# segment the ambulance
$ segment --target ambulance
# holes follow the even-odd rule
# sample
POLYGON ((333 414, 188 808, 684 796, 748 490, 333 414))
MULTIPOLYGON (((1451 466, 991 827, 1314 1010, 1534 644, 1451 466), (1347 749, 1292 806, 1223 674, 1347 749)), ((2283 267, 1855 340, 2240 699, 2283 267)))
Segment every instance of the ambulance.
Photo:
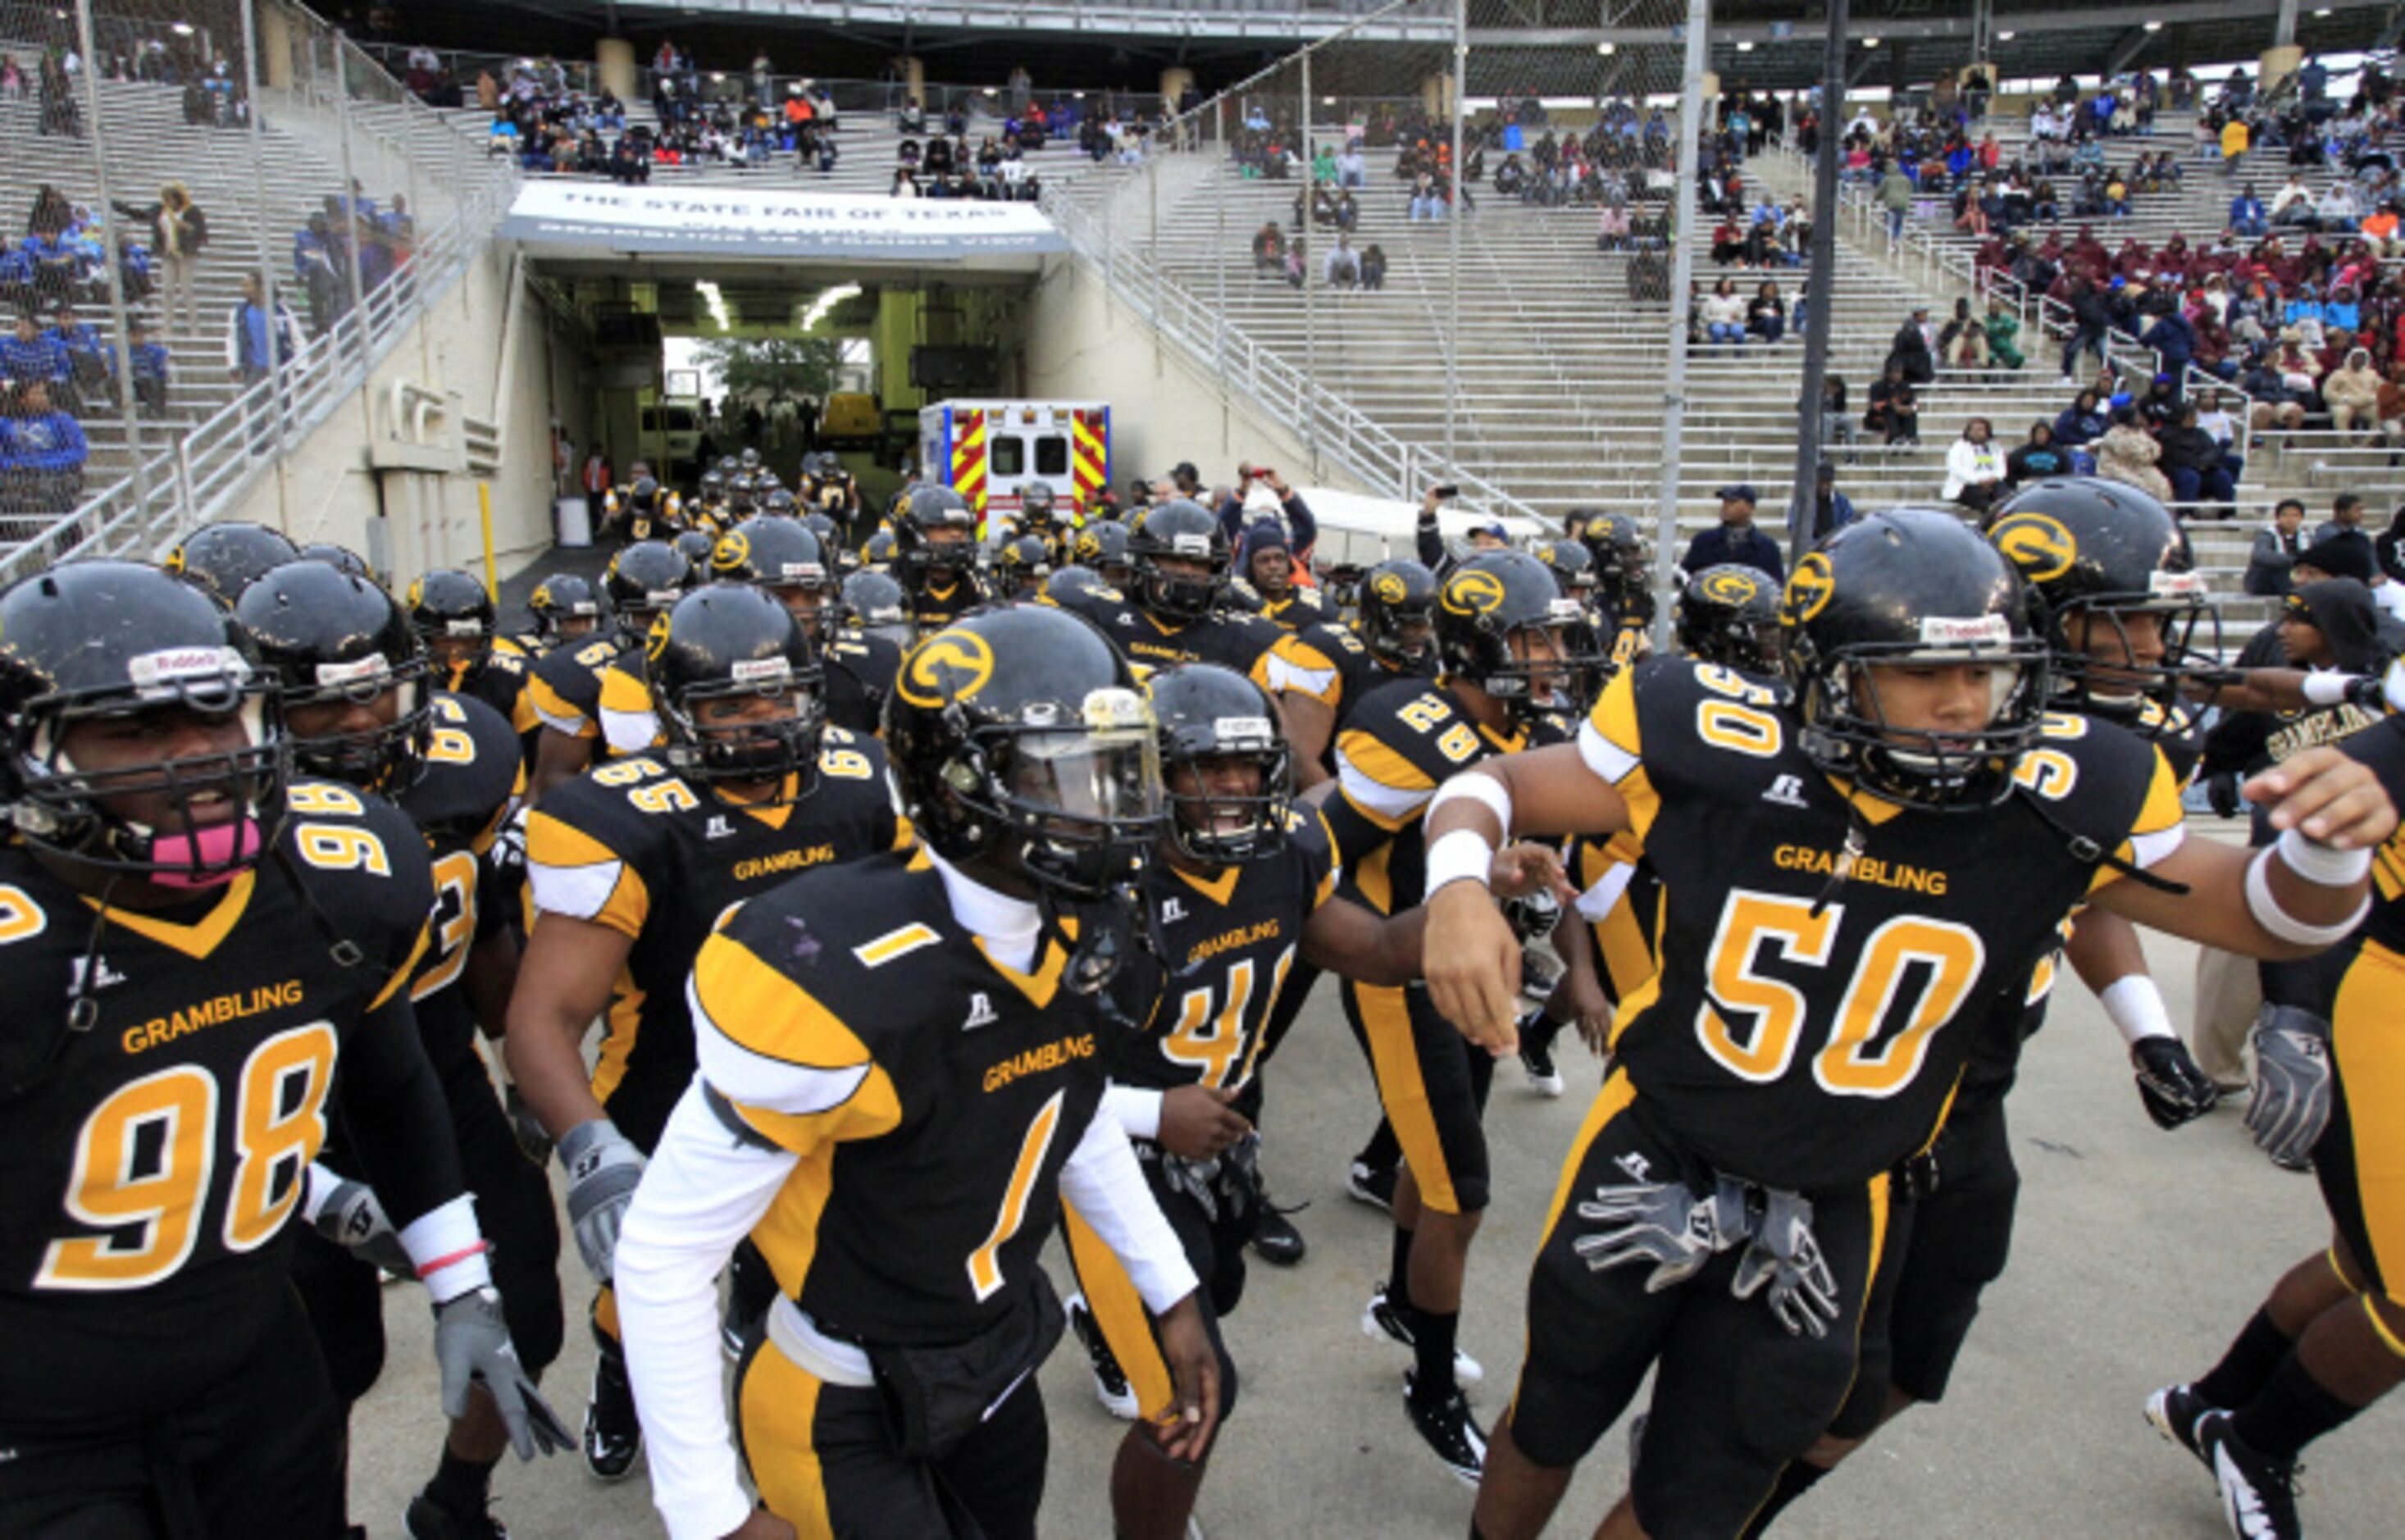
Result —
POLYGON ((931 478, 954 487, 977 513, 981 537, 990 513, 1013 513, 1020 507, 1021 488, 1037 481, 1050 486, 1058 511, 1082 516, 1110 482, 1110 407, 1101 403, 974 399, 943 402, 921 408, 920 416, 921 463, 931 478))

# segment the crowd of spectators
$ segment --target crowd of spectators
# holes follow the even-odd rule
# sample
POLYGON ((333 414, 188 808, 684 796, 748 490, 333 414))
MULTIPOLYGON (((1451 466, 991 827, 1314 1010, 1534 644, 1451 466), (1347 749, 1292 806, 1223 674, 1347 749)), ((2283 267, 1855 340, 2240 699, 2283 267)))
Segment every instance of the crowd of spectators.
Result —
POLYGON ((355 302, 373 293, 386 283, 409 272, 417 233, 404 196, 396 193, 381 205, 354 179, 348 198, 328 194, 303 227, 294 233, 291 256, 293 278, 308 307, 310 334, 322 337, 352 311, 355 302))

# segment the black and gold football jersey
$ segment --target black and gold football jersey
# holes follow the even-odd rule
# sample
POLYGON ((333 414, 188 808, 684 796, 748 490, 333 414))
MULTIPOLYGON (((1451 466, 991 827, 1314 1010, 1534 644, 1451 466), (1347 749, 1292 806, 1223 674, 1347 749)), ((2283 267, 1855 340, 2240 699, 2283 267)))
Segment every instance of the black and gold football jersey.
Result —
POLYGON ((614 631, 553 649, 537 662, 527 685, 527 697, 541 726, 575 738, 598 740, 600 736, 600 698, 604 672, 623 655, 640 656, 634 642, 614 631))
POLYGON ((1579 740, 1588 764, 1620 790, 1640 844, 1662 879, 1661 965, 1651 985, 1620 1003, 1613 1049, 1642 1100, 1701 1158, 1732 1176, 1806 1191, 1851 1187, 1891 1167, 1933 1134, 1991 1001, 2030 978, 2074 905, 2121 873, 2074 852, 2074 837, 2142 869, 2175 849, 2183 832, 2176 780, 2158 749, 2115 728, 2076 716, 2049 717, 2042 744, 2023 756, 2012 798, 1982 812, 1941 815, 1878 800, 1821 772, 1797 745, 1793 720, 1771 687, 1714 666, 1658 658, 1620 675, 1605 689, 1579 740))
POLYGON ((1110 1067, 1114 1081, 1161 1091, 1189 1083, 1239 1091, 1251 1081, 1264 1048, 1265 1027, 1299 952, 1303 926, 1337 885, 1332 837, 1316 811, 1299 809, 1289 814, 1287 838, 1267 856, 1222 868, 1212 877, 1188 873, 1158 859, 1148 867, 1144 891, 1162 953, 1140 954, 1112 986, 1136 1006, 1127 1013, 1146 1030, 1127 1042, 1110 1067))
POLYGON ((1259 615, 1290 632, 1301 632, 1325 622, 1328 613, 1318 589, 1298 586, 1290 589, 1285 596, 1273 599, 1261 594, 1259 615))
POLYGON ((648 681, 646 656, 642 649, 630 648, 616 657, 601 672, 597 706, 602 739, 602 759, 653 752, 664 742, 648 681))
POLYGON ((497 638, 482 667, 465 681, 443 679, 438 667, 436 682, 440 687, 477 699, 495 709, 520 734, 529 733, 541 724, 529 692, 536 658, 511 638, 497 638))
POLYGON ((1332 703, 1336 679, 1335 666, 1325 657, 1273 622, 1256 615, 1217 612, 1202 620, 1183 626, 1168 626, 1143 609, 1131 605, 1092 615, 1130 662, 1146 671, 1195 662, 1213 663, 1246 675, 1273 696, 1294 689, 1332 703))
POLYGON ((277 854, 183 906, 154 911, 108 907, 69 886, 21 845, 0 846, 0 959, 13 1008, 0 1039, 0 1089, 7 1128, 0 1161, 0 1429, 76 1431, 162 1416, 232 1370, 283 1305, 288 1224, 327 1134, 338 1055, 365 1018, 406 986, 423 944, 433 894, 423 840, 390 803, 330 782, 294 781, 277 854), (71 1025, 70 1008, 80 997, 87 1019, 71 1025))
POLYGON ((809 873, 743 905, 704 945, 692 978, 703 1080, 757 1135, 802 1156, 752 1236, 789 1297, 829 1333, 869 1343, 908 1345, 963 1342, 996 1322, 1017 1302, 1059 1217, 1059 1174, 1094 1118, 1120 1037, 1102 1001, 1063 985, 1070 943, 1048 934, 1028 973, 999 964, 953 915, 943 878, 922 852, 809 873))
POLYGON ((864 736, 880 735, 884 707, 899 671, 903 650, 890 639, 852 628, 838 629, 822 651, 827 723, 864 736))
POLYGON ((1301 629, 1299 640, 1329 661, 1335 671, 1335 694, 1328 700, 1340 729, 1348 724, 1355 710, 1380 685, 1399 679, 1433 679, 1438 671, 1433 647, 1408 668, 1398 670, 1379 660, 1351 627, 1329 620, 1301 629))
POLYGON ((922 636, 947 625, 962 615, 986 602, 989 597, 977 574, 962 572, 939 583, 935 581, 907 591, 914 621, 922 636))
POLYGON ((495 890, 499 879, 484 857, 525 791, 526 776, 519 739, 495 711, 477 699, 438 693, 422 774, 399 798, 401 807, 424 833, 431 862, 436 905, 429 945, 410 991, 429 1060, 446 1081, 474 1057, 475 1024, 464 989, 456 988, 473 945, 509 923, 509 895, 495 890))
POLYGON ((592 1089, 622 1134, 648 1151, 694 1072, 693 1039, 684 985, 702 940, 730 908, 809 869, 846 862, 907 844, 910 828, 895 806, 882 749, 876 742, 829 728, 821 751, 818 785, 801 800, 749 809, 688 783, 648 756, 620 759, 553 788, 527 820, 527 863, 535 910, 620 930, 633 942, 612 993, 592 1089))
POLYGON ((1644 987, 1659 966, 1656 946, 1661 907, 1660 877, 1645 859, 1641 846, 1629 835, 1607 837, 1579 836, 1568 843, 1564 863, 1580 895, 1576 906, 1586 929, 1597 980, 1607 997, 1616 1005, 1644 987))
POLYGON ((1492 756, 1515 752, 1549 739, 1543 728, 1499 734, 1475 722, 1452 694, 1439 683, 1404 679, 1382 685, 1362 701, 1336 740, 1337 792, 1324 806, 1336 842, 1346 889, 1379 914, 1397 914, 1421 901, 1426 878, 1421 816, 1443 780, 1492 756))

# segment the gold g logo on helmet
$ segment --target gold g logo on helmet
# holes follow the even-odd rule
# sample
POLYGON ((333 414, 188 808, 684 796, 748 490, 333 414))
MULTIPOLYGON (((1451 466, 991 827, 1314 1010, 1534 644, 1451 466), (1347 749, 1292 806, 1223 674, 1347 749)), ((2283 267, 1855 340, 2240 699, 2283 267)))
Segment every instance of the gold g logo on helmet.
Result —
POLYGON ((1408 584, 1399 572, 1385 572, 1378 575, 1371 586, 1374 596, 1384 603, 1399 604, 1408 598, 1408 584))
POLYGON ((1447 582, 1442 591, 1442 600, 1448 613, 1474 616, 1490 613, 1501 604, 1506 595, 1504 581, 1493 572, 1473 568, 1457 572, 1447 582))
POLYGON ((896 683, 896 693, 911 705, 938 710, 949 703, 972 699, 991 679, 996 663, 988 642, 972 631, 955 629, 941 631, 919 644, 906 658, 896 683))
POLYGON ((413 610, 420 606, 423 599, 424 579, 420 577, 412 581, 404 596, 404 607, 413 610))
POLYGON ((2018 569, 2025 579, 2032 583, 2046 583, 2068 572, 2077 558, 2077 541, 2061 522, 2047 515, 2032 510, 2007 515, 1990 530, 1990 542, 2018 569))
POLYGON ((719 538, 712 550, 710 564, 714 571, 723 573, 740 570, 750 558, 749 537, 739 531, 730 530, 719 538))
POLYGON ((1742 606, 1751 601, 1761 590, 1759 581, 1745 572, 1723 571, 1709 573, 1700 586, 1700 591, 1707 600, 1732 606, 1742 606))
POLYGON ((648 660, 656 661, 664 656, 668 644, 671 628, 669 612, 663 610, 655 615, 646 638, 646 656, 648 660))
POLYGON ((1816 551, 1804 557, 1786 585, 1781 617, 1783 625, 1792 628, 1808 623, 1825 607, 1833 594, 1835 586, 1831 566, 1825 555, 1816 551))
POLYGON ((530 609, 539 610, 549 608, 556 602, 548 582, 539 586, 529 597, 528 605, 530 609))
POLYGON ((186 571, 186 561, 184 546, 179 543, 168 552, 160 565, 170 574, 180 575, 186 571))

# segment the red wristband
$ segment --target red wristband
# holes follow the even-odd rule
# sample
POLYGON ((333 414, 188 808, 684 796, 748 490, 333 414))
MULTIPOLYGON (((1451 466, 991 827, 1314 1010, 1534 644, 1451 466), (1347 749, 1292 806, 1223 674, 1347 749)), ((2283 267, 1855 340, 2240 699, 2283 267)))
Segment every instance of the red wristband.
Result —
POLYGON ((419 1266, 416 1271, 417 1278, 422 1280, 447 1267, 489 1251, 490 1243, 481 1238, 472 1245, 453 1252, 419 1266))

